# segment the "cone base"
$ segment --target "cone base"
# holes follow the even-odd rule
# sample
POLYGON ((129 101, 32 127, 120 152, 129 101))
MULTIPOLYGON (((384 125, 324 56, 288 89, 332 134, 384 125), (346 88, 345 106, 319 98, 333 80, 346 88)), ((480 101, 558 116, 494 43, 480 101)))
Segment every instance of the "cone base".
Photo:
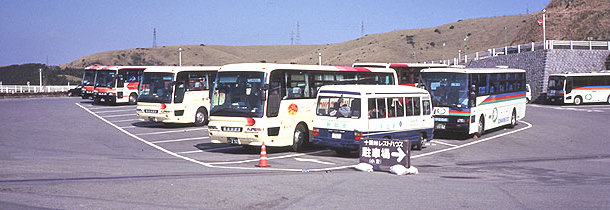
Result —
POLYGON ((257 167, 272 167, 269 165, 254 165, 257 167))

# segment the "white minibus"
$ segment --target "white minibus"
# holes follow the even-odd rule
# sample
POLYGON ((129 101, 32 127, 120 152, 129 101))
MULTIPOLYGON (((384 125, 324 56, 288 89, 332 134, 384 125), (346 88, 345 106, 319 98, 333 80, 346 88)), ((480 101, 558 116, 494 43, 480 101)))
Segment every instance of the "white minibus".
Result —
POLYGON ((313 121, 313 144, 335 150, 338 154, 345 154, 359 149, 360 141, 367 138, 380 139, 394 139, 411 141, 414 148, 420 151, 424 142, 432 139, 434 123, 430 95, 426 90, 414 87, 395 85, 380 86, 366 85, 334 85, 321 87, 317 98, 316 115, 313 121))

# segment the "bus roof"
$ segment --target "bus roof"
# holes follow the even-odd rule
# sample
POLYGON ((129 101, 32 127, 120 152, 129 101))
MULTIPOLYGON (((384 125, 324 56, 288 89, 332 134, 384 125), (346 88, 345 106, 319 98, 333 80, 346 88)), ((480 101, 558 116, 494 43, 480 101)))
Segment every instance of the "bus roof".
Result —
POLYGON ((398 67, 406 67, 425 68, 437 68, 448 67, 448 65, 446 64, 437 64, 411 63, 355 63, 351 66, 357 67, 355 66, 371 66, 387 68, 398 67))
POLYGON ((521 69, 501 68, 434 68, 432 69, 425 69, 421 70, 422 73, 427 72, 438 72, 457 73, 523 73, 526 71, 521 69))
MULTIPOLYGON (((375 94, 402 94, 406 93, 415 94, 423 94, 428 95, 427 91, 423 89, 409 86, 395 85, 328 85, 320 87, 320 94, 326 94, 321 91, 333 91, 332 94, 352 93, 352 95, 375 94)), ((330 93, 332 92, 328 92, 326 93, 330 93)))
POLYGON ((336 66, 314 65, 285 64, 265 63, 243 63, 239 64, 230 64, 222 66, 219 71, 252 71, 269 72, 280 69, 283 70, 293 70, 330 71, 344 71, 377 72, 381 72, 394 73, 394 70, 385 68, 372 68, 358 67, 336 66))
POLYGON ((95 65, 93 66, 89 66, 84 69, 87 70, 111 70, 128 69, 145 69, 151 66, 107 66, 95 65))
POLYGON ((146 68, 145 72, 156 72, 175 73, 185 71, 218 71, 220 67, 221 66, 153 66, 146 68))
POLYGON ((610 76, 610 72, 593 72, 589 73, 576 73, 558 74, 551 74, 548 76, 561 76, 565 77, 572 76, 610 76))

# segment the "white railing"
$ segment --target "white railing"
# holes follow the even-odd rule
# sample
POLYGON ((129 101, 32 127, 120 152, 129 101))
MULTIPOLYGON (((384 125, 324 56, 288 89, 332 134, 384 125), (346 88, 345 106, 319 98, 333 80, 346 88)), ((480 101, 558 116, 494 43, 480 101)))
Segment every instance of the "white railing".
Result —
MULTIPOLYGON (((464 64, 474 60, 478 60, 501 55, 514 54, 530 51, 546 50, 542 42, 533 42, 529 44, 522 44, 514 46, 505 46, 501 48, 492 48, 485 51, 481 51, 469 54, 463 54, 463 52, 458 52, 459 57, 456 57, 452 59, 428 62, 423 63, 441 63, 451 65, 464 64)), ((559 49, 582 50, 610 50, 610 41, 578 41, 546 40, 546 49, 559 49)))
POLYGON ((77 86, 76 85, 56 86, 35 86, 29 85, 31 86, 25 85, 0 85, 0 93, 8 93, 12 94, 21 93, 45 93, 62 92, 66 92, 70 89, 71 89, 77 86))

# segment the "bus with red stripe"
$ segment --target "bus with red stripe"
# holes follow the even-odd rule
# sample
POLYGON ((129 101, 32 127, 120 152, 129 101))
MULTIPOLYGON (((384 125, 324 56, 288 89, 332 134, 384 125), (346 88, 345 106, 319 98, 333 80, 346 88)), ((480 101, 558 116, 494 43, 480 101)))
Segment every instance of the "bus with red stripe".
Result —
POLYGON ((419 83, 419 77, 421 69, 436 68, 447 68, 449 65, 444 64, 420 63, 355 63, 351 66, 356 67, 363 67, 386 68, 390 68, 395 70, 397 74, 398 80, 398 85, 413 86, 417 86, 417 83, 419 83))
POLYGON ((96 71, 99 66, 90 66, 85 68, 81 82, 82 88, 82 96, 81 94, 82 99, 91 99, 92 101, 94 94, 94 87, 96 76, 96 71))
POLYGON ((426 89, 431 93, 434 110, 435 132, 455 132, 469 134, 475 134, 478 138, 487 130, 503 126, 514 127, 525 115, 527 101, 526 96, 526 81, 525 70, 504 68, 438 68, 436 69, 425 69, 421 71, 421 79, 426 89))
POLYGON ((547 89, 547 101, 551 103, 572 103, 576 105, 580 105, 584 103, 595 103, 604 102, 610 104, 610 72, 604 71, 605 72, 583 73, 557 74, 550 74, 547 89))
POLYGON ((218 72, 211 99, 210 120, 208 127, 211 143, 228 143, 234 145, 243 145, 245 149, 254 146, 261 146, 264 141, 266 146, 280 147, 291 146, 293 150, 300 151, 311 142, 311 135, 313 119, 315 115, 316 99, 319 88, 326 85, 357 84, 382 85, 396 85, 396 75, 394 70, 386 68, 347 67, 331 66, 283 64, 257 63, 249 64, 233 64, 222 66, 218 72))
POLYGON ((127 103, 134 105, 137 103, 138 93, 138 87, 143 71, 148 67, 144 66, 96 66, 96 73, 93 94, 94 103, 106 102, 110 104, 127 103))

